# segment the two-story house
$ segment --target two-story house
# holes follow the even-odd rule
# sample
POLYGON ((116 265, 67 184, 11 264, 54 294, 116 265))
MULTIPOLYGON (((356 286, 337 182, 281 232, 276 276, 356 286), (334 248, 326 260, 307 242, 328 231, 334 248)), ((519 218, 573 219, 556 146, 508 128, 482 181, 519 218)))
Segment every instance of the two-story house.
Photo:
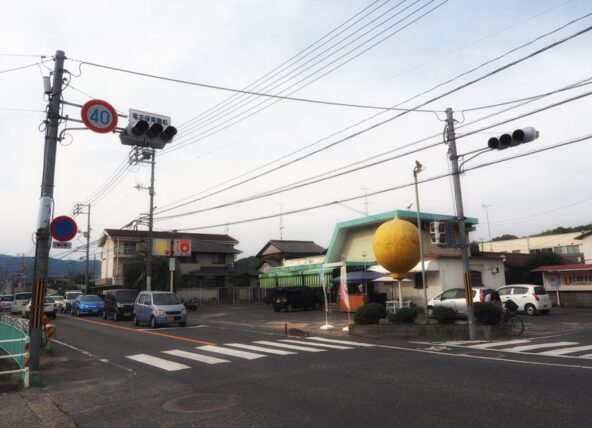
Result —
MULTIPOLYGON (((156 240, 182 239, 191 241, 191 256, 177 257, 177 263, 178 277, 190 278, 191 284, 178 284, 182 286, 224 286, 228 284, 229 273, 233 270, 235 255, 241 252, 235 248, 239 241, 227 235, 214 234, 163 232, 155 231, 152 236, 156 240)), ((148 231, 142 230, 131 230, 105 229, 98 243, 101 250, 101 278, 97 280, 97 287, 109 287, 124 286, 124 277, 126 270, 133 261, 137 261, 138 250, 146 248, 149 238, 148 231)))

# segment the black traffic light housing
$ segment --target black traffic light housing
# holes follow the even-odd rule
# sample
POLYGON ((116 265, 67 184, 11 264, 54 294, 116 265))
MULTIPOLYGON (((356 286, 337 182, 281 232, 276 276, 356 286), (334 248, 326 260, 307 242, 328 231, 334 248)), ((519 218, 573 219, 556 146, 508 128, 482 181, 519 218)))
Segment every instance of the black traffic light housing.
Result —
POLYGON ((173 138, 177 133, 177 129, 172 126, 167 126, 165 129, 161 123, 154 123, 151 125, 145 120, 142 119, 130 124, 120 136, 120 140, 122 144, 126 145, 142 147, 148 147, 158 149, 163 149, 166 144, 170 143, 173 138))
POLYGON ((531 127, 525 127, 527 128, 516 129, 512 134, 506 133, 498 137, 493 137, 488 140, 488 146, 492 149, 503 150, 507 148, 530 142, 539 137, 539 132, 535 128, 531 127))

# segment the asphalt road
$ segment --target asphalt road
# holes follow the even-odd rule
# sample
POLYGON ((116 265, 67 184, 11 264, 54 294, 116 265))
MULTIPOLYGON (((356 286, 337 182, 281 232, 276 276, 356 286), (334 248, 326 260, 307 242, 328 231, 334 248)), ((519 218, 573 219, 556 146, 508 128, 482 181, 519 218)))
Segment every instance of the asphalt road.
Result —
MULTIPOLYGON (((196 426, 211 427, 392 426, 405 425, 414 427, 471 425, 483 427, 588 426, 592 416, 592 409, 588 404, 592 391, 592 360, 578 357, 554 357, 502 351, 519 346, 511 344, 495 348, 467 348, 468 344, 359 341, 369 346, 339 343, 335 340, 357 341, 349 337, 324 336, 322 341, 311 338, 286 337, 271 329, 258 331, 230 324, 213 325, 213 317, 193 313, 188 327, 152 330, 133 328, 130 322, 115 322, 94 318, 58 317, 57 325, 60 344, 54 345, 54 352, 45 360, 43 374, 56 403, 80 426, 125 426, 129 427, 196 426), (289 348, 285 345, 314 349, 318 352, 289 348), (245 349, 256 345, 264 350, 245 349), (331 348, 325 345, 345 347, 349 349, 331 348)), ((582 344, 592 341, 587 334, 574 334, 570 339, 553 337, 527 341, 523 346, 541 345, 555 341, 582 344)), ((559 346, 548 345, 541 350, 554 350, 559 346)))

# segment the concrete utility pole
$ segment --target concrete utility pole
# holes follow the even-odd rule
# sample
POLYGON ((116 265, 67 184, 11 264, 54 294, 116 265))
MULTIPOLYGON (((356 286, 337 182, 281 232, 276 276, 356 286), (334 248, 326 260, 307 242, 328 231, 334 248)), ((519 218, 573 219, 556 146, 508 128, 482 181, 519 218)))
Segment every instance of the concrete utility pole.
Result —
POLYGON ((60 114, 60 99, 62 92, 62 84, 65 56, 65 52, 57 50, 55 57, 55 63, 53 75, 53 82, 47 111, 43 171, 41 187, 40 206, 36 237, 35 263, 32 296, 30 332, 30 370, 38 371, 39 367, 42 333, 41 323, 43 312, 43 304, 46 291, 50 245, 49 221, 51 214, 53 195, 58 132, 60 114))
POLYGON ((452 175, 458 226, 462 260, 463 266, 463 272, 469 331, 470 340, 475 340, 476 336, 475 327, 475 318, 473 305, 472 292, 467 241, 466 236, 465 218, 463 206, 458 161, 458 157, 456 148, 454 124, 453 112, 451 108, 446 108, 447 136, 447 140, 449 147, 449 157, 452 167, 452 175))
POLYGON ((150 200, 149 219, 149 240, 148 244, 147 265, 147 277, 146 286, 147 291, 152 291, 152 258, 153 236, 153 224, 154 202, 154 197, 155 193, 154 189, 155 161, 155 154, 156 152, 154 148, 151 148, 150 152, 151 174, 151 183, 149 189, 150 200))
POLYGON ((90 224, 90 220, 91 204, 83 204, 77 203, 74 208, 74 215, 87 214, 87 220, 86 243, 86 255, 85 278, 85 294, 88 294, 90 274, 89 263, 90 239, 90 231, 91 229, 90 224), (87 208, 85 213, 84 208, 87 208))

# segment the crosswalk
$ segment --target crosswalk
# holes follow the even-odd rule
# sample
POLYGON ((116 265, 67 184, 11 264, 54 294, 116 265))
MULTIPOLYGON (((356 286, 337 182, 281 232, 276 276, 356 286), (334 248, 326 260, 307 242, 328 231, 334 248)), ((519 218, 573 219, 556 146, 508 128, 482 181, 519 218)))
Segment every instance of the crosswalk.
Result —
POLYGON ((332 339, 321 337, 310 337, 302 339, 260 340, 249 343, 226 343, 222 345, 210 345, 194 347, 195 351, 191 351, 176 349, 162 351, 158 356, 145 354, 126 355, 128 359, 167 371, 176 371, 189 369, 193 367, 187 364, 196 363, 211 365, 229 363, 242 360, 255 360, 271 356, 291 356, 301 353, 319 353, 330 351, 352 350, 358 348, 365 348, 375 346, 370 344, 352 341, 332 339))
POLYGON ((592 345, 571 341, 560 341, 542 342, 535 339, 516 339, 516 340, 485 342, 463 341, 436 342, 430 344, 439 346, 457 348, 463 348, 475 350, 482 350, 521 354, 535 355, 555 357, 563 357, 587 359, 592 359, 592 345))

